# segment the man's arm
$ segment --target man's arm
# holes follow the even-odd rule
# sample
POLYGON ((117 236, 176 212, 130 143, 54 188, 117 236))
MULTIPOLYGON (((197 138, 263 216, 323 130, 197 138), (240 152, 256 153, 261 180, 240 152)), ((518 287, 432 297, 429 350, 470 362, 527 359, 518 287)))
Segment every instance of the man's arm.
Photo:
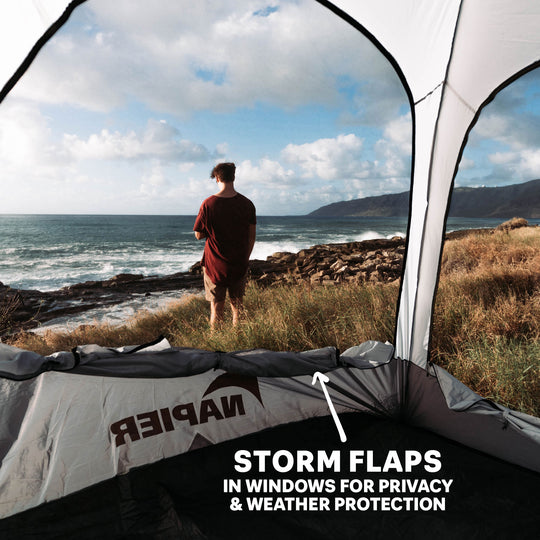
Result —
POLYGON ((256 237, 256 225, 254 224, 250 224, 248 234, 249 234, 248 239, 248 259, 252 252, 255 243, 256 237))
POLYGON ((197 240, 203 239, 206 238, 206 234, 203 232, 198 231, 194 231, 195 236, 197 240))

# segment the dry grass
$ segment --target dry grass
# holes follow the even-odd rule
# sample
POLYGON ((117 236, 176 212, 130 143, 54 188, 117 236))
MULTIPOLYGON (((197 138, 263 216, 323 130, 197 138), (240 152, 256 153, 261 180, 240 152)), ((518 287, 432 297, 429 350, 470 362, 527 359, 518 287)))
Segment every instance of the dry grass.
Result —
MULTIPOLYGON (((540 416, 540 258, 540 228, 530 227, 467 236, 446 242, 439 288, 434 312, 431 358, 482 396, 521 411, 540 416)), ((115 346, 148 342, 163 333, 173 345, 213 350, 235 350, 262 347, 272 350, 304 350, 332 345, 342 350, 368 340, 393 341, 398 288, 396 284, 366 284, 329 287, 284 286, 261 289, 251 285, 246 294, 246 319, 234 330, 227 319, 221 331, 210 332, 208 321, 208 305, 201 296, 193 296, 165 310, 150 314, 141 314, 120 327, 103 325, 84 326, 67 333, 24 334, 13 341, 14 345, 46 355, 59 350, 68 350, 77 345, 87 343, 115 346)))
POLYGON ((484 235, 473 235, 446 243, 443 258, 441 277, 435 308, 431 355, 433 361, 442 366, 482 396, 521 411, 540 416, 540 229, 536 227, 505 229, 484 235))

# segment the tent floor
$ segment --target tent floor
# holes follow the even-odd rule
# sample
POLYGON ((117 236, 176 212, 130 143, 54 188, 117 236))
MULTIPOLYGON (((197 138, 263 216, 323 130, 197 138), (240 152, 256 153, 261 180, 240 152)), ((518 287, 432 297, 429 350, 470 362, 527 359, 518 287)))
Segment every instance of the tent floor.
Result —
MULTIPOLYGON (((341 414, 341 421, 348 438, 345 444, 340 443, 332 417, 316 418, 282 426, 198 450, 134 470, 130 473, 0 521, 0 538, 7 540, 38 538, 42 540, 71 538, 84 539, 229 539, 369 539, 482 539, 538 538, 540 475, 469 449, 430 433, 390 420, 384 420, 360 413, 341 414), (375 456, 386 457, 388 450, 396 450, 402 455, 405 450, 440 450, 442 469, 436 473, 384 473, 350 472, 347 463, 342 472, 308 473, 249 473, 251 478, 334 478, 364 479, 397 478, 441 478, 454 480, 443 511, 258 511, 231 511, 230 506, 233 494, 223 494, 223 479, 242 478, 249 475, 234 471, 234 454, 238 449, 297 450, 340 450, 342 456, 348 456, 349 450, 373 450, 375 456)), ((297 496, 343 496, 338 493, 331 494, 298 493, 297 496)), ((353 497, 369 496, 361 492, 353 497)))

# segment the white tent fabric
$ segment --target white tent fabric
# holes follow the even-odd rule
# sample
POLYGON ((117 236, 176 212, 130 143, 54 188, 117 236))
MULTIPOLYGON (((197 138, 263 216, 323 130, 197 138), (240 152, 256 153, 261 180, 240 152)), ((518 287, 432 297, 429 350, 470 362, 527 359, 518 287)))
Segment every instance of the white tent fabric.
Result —
MULTIPOLYGON (((422 366, 427 366, 431 319, 449 196, 465 140, 483 105, 491 99, 502 86, 520 73, 540 64, 540 2, 528 0, 391 0, 337 0, 333 3, 318 0, 363 28, 392 61, 402 78, 410 97, 414 122, 414 161, 407 257, 404 272, 396 332, 396 355, 422 366)), ((0 66, 0 84, 4 87, 51 24, 82 1, 60 0, 19 0, 0 4, 0 36, 3 54, 0 66)))
POLYGON ((36 44, 46 33, 53 23, 60 19, 70 2, 65 0, 9 0, 0 3, 0 50, 2 51, 0 65, 0 90, 8 83, 34 48, 36 44))
POLYGON ((407 259, 404 273, 396 333, 396 354, 421 366, 427 365, 431 317, 447 209, 451 187, 466 137, 483 105, 491 99, 499 88, 519 73, 538 65, 540 58, 540 2, 528 0, 426 0, 368 0, 360 2, 352 0, 336 0, 333 4, 368 30, 397 63, 408 85, 414 106, 414 162, 407 259))

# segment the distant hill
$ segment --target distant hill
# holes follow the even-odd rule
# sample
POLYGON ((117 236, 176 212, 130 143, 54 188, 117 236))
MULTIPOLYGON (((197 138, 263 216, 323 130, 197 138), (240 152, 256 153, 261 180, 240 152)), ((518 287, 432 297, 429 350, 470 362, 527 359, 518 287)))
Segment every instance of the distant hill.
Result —
MULTIPOLYGON (((527 218, 540 218, 540 178, 525 183, 499 187, 488 187, 474 188, 460 187, 453 190, 449 216, 454 217, 510 218, 516 216, 527 218)), ((376 216, 385 217, 408 216, 409 192, 384 195, 334 203, 321 207, 308 215, 317 217, 372 217, 376 216)))

